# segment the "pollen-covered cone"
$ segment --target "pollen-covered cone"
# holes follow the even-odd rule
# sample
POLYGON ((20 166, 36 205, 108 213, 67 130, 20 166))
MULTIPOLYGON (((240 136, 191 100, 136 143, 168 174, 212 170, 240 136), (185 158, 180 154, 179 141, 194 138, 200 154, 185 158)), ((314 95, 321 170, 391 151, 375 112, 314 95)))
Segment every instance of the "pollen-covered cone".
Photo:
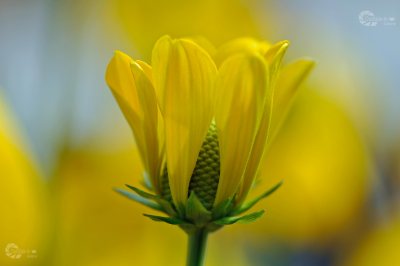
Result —
POLYGON ((46 193, 43 180, 41 179, 29 153, 14 122, 13 118, 6 105, 0 97, 0 179, 1 183, 0 188, 0 245, 2 253, 0 257, 0 265, 41 265, 46 254, 45 242, 48 235, 48 220, 46 200, 46 193))

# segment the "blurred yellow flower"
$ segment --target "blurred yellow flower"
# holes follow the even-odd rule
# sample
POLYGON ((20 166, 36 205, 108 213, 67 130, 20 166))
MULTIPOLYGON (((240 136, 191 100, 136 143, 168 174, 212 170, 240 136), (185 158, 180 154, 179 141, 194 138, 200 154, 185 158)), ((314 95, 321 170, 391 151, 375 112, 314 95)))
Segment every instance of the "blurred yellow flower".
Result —
POLYGON ((400 260, 399 245, 400 247, 400 221, 399 217, 395 217, 395 218, 380 225, 367 235, 363 237, 361 242, 354 252, 343 265, 350 266, 375 266, 373 265, 388 266, 396 265, 400 260))
MULTIPOLYGON (((205 0, 201 1, 191 0, 171 0, 167 1, 163 0, 148 1, 134 0, 117 0, 107 2, 105 9, 105 14, 112 15, 110 23, 119 23, 110 30, 110 34, 115 34, 115 28, 121 30, 123 35, 133 44, 135 50, 146 59, 150 58, 152 44, 162 35, 167 33, 176 36, 195 36, 200 35, 205 37, 214 43, 219 45, 231 39, 241 36, 253 36, 260 37, 261 30, 254 16, 251 11, 251 3, 245 3, 239 0, 205 0)), ((266 26, 264 23, 262 30, 265 30, 266 26)))
POLYGON ((46 192, 43 181, 40 177, 37 170, 33 165, 31 156, 27 153, 27 149, 23 142, 13 118, 5 104, 0 97, 0 174, 1 178, 0 193, 0 245, 2 253, 0 257, 0 265, 40 265, 46 253, 46 244, 48 233, 48 210, 46 202, 46 192))
MULTIPOLYGON (((302 90, 287 119, 265 160, 262 173, 267 186, 283 178, 286 182, 282 189, 261 206, 268 210, 271 217, 242 230, 249 234, 253 230, 253 235, 262 239, 274 239, 292 245, 322 246, 344 237, 355 228, 363 217, 364 206, 367 202, 372 183, 370 160, 367 149, 360 134, 347 113, 339 104, 316 90, 308 89, 302 90)), ((261 191, 263 186, 258 185, 255 191, 261 191)))
MULTIPOLYGON (((219 225, 237 222, 240 218, 225 219, 225 216, 239 214, 249 209, 259 200, 271 192, 269 191, 250 203, 243 203, 259 170, 259 164, 266 148, 277 131, 281 122, 300 83, 306 77, 313 65, 312 61, 303 58, 280 69, 282 59, 288 46, 288 41, 283 41, 273 45, 249 39, 239 39, 222 46, 212 57, 194 41, 187 39, 172 39, 167 35, 158 40, 153 50, 151 66, 139 60, 132 60, 129 56, 117 51, 108 66, 106 74, 106 80, 134 133, 148 179, 148 187, 157 195, 152 195, 130 186, 139 195, 132 195, 122 191, 126 195, 139 201, 176 219, 154 216, 148 217, 174 224, 194 224, 202 228, 212 222, 219 225), (201 210, 201 214, 192 214, 194 206, 201 210)), ((244 220, 253 220, 261 216, 261 211, 249 216, 240 217, 244 220)))

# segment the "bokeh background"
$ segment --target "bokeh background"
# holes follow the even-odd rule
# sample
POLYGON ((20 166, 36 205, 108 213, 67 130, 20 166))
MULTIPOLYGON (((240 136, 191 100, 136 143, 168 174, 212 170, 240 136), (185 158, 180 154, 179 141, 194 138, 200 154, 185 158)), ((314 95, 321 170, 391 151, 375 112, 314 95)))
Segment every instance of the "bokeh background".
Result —
POLYGON ((286 38, 291 41, 287 61, 303 56, 313 57, 319 63, 303 88, 264 163, 263 179, 255 190, 262 190, 284 178, 285 184, 279 191, 257 207, 266 209, 265 217, 251 225, 234 225, 211 235, 206 262, 210 265, 304 265, 309 266, 342 265, 395 265, 400 259, 400 123, 400 2, 394 0, 340 1, 185 0, 153 1, 129 0, 56 0, 0 0, 0 265, 185 265, 185 234, 175 227, 148 221, 142 214, 146 209, 117 195, 111 188, 140 183, 142 168, 130 130, 104 81, 105 68, 115 49, 122 50, 135 58, 149 60, 153 43, 162 35, 169 34, 174 37, 191 36, 204 36, 217 46, 235 37, 248 36, 275 42, 286 38), (375 27, 367 24, 359 16, 362 11, 371 11, 378 22, 375 27))

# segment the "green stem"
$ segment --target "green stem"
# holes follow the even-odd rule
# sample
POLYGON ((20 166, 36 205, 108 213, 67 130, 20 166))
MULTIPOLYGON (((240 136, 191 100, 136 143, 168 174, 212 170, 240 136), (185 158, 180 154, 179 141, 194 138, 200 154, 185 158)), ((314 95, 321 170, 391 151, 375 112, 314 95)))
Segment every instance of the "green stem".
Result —
POLYGON ((204 262, 205 252, 208 233, 205 229, 200 229, 188 235, 189 237, 188 245, 187 262, 187 266, 202 266, 204 262))

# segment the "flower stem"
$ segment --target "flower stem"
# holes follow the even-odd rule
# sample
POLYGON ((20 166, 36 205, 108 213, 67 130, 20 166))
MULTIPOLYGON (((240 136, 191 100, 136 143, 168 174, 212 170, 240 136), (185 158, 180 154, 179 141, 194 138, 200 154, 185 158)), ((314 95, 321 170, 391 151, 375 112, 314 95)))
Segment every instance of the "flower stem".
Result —
POLYGON ((187 266, 202 266, 204 262, 205 253, 207 240, 208 232, 204 229, 199 229, 194 232, 189 234, 187 260, 187 266))

